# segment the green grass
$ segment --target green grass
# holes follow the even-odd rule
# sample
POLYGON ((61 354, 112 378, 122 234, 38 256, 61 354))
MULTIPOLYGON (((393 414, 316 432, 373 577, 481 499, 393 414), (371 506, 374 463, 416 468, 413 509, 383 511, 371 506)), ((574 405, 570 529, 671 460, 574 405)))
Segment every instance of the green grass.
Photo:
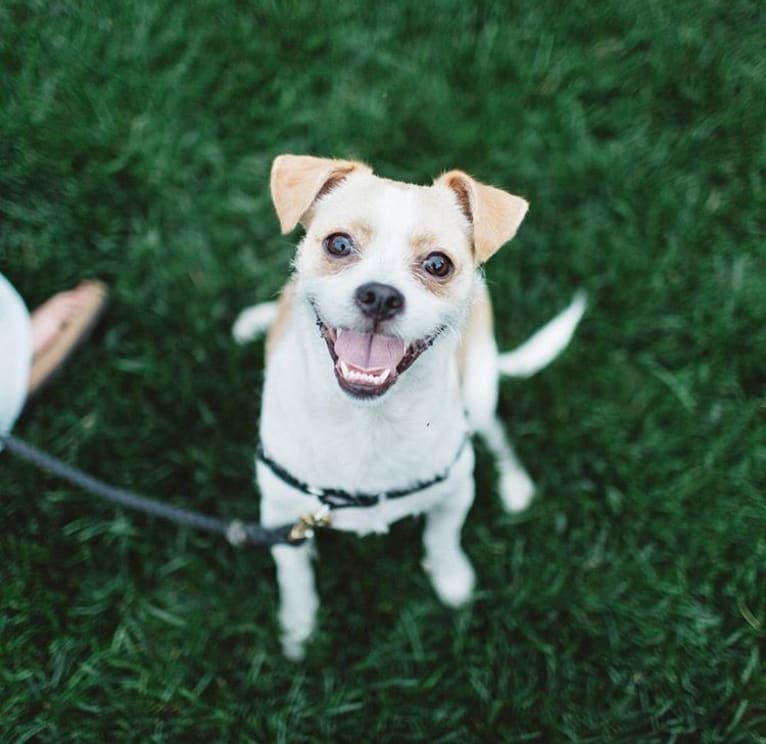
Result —
POLYGON ((11 1, 0 4, 0 266, 32 306, 85 275, 102 276, 112 287, 112 306, 99 332, 20 421, 15 432, 105 479, 173 502, 224 515, 258 515, 251 475, 263 350, 234 347, 228 330, 240 307, 275 295, 289 271, 292 240, 280 236, 267 193, 269 161, 282 151, 364 158, 386 176, 421 182, 453 166, 527 196, 533 206, 519 237, 488 266, 502 346, 511 347, 555 313, 583 285, 592 303, 575 343, 553 367, 529 381, 503 384, 500 408, 540 494, 527 514, 505 516, 492 492, 492 462, 481 449, 477 474, 480 494, 463 533, 480 579, 474 605, 455 614, 440 607, 419 567, 419 524, 402 522, 384 539, 325 534, 320 541, 321 627, 305 665, 286 664, 278 652, 273 571, 268 553, 234 550, 219 540, 106 507, 4 455, 0 456, 0 737, 4 741, 735 742, 766 742, 766 249, 766 67, 763 4, 754 0, 658 2, 363 3, 132 0, 116 3, 11 1))

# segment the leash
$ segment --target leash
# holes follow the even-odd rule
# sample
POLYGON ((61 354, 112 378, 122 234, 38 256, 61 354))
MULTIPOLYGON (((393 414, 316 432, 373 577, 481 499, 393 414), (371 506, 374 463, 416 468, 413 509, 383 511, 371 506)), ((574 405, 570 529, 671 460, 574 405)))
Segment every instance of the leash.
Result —
POLYGON ((327 509, 322 509, 314 515, 304 515, 295 523, 268 529, 258 524, 237 519, 229 520, 166 504, 122 488, 115 487, 93 477, 14 436, 0 434, 0 442, 15 456, 90 494, 98 497, 105 501, 177 524, 224 536, 235 548, 244 545, 267 547, 283 544, 296 546, 313 537, 315 528, 328 526, 327 509))
POLYGON ((0 443, 13 455, 92 495, 96 496, 109 503, 140 512, 177 524, 224 536, 235 548, 244 545, 267 547, 283 544, 297 546, 314 536, 315 529, 329 527, 331 510, 350 507, 362 508, 375 506, 382 500, 401 498, 422 491, 446 480, 457 463, 470 439, 469 434, 464 437, 451 463, 443 470, 428 480, 418 482, 409 488, 376 493, 352 493, 341 489, 313 487, 298 479, 265 454, 263 447, 259 444, 256 455, 278 478, 293 488, 320 501, 321 506, 315 513, 302 515, 295 523, 272 528, 236 519, 228 520, 164 503, 106 483, 12 435, 0 435, 0 443))

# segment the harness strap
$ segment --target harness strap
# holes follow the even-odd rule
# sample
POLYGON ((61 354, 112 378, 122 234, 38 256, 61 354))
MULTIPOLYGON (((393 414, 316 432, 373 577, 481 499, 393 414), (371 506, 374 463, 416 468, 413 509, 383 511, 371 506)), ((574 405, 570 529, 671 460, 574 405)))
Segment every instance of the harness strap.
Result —
POLYGON ((352 507, 359 508, 368 508, 376 505, 383 500, 398 499, 418 493, 446 480, 457 463, 470 439, 470 435, 466 433, 453 459, 446 468, 427 480, 417 482, 411 487, 375 493, 351 492, 337 488, 325 488, 312 486, 296 477, 285 468, 267 455, 261 442, 257 445, 256 456, 257 460, 267 466, 272 473, 290 487, 306 495, 315 497, 324 505, 333 510, 352 507))

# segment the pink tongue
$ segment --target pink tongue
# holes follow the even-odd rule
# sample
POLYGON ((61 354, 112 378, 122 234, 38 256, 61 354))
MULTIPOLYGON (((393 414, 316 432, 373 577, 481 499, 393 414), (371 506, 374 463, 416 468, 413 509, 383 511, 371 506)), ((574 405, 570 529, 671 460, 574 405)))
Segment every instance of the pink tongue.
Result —
POLYGON ((362 370, 369 371, 377 369, 389 369, 394 370, 404 356, 405 350, 403 342, 398 338, 381 334, 361 333, 349 330, 338 329, 334 349, 339 359, 362 370))

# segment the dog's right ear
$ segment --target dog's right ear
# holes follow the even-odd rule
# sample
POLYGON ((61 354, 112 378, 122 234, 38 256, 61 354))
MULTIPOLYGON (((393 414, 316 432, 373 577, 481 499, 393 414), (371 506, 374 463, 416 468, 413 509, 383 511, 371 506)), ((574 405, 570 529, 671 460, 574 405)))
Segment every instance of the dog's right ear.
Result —
POLYGON ((461 171, 454 170, 440 176, 435 182, 447 186, 453 193, 462 212, 472 224, 474 249, 479 263, 484 263, 505 243, 513 238, 525 216, 529 206, 526 200, 497 188, 480 183, 461 171))
POLYGON ((372 173, 372 169, 360 162, 284 154, 276 157, 272 165, 270 183, 271 195, 280 223, 282 234, 290 232, 303 218, 317 198, 331 189, 352 172, 358 171, 372 173))

